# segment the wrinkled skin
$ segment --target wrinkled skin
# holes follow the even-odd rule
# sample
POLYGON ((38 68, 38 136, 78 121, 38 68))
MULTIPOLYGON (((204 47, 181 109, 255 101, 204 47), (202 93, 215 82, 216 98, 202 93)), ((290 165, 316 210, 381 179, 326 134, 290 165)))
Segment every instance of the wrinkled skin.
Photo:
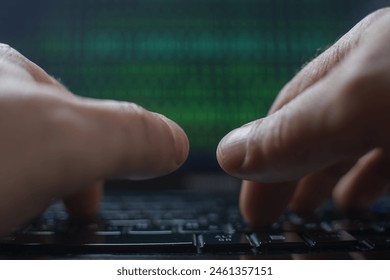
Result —
POLYGON ((218 161, 224 170, 234 176, 244 179, 240 196, 240 207, 244 217, 254 226, 261 226, 272 223, 287 207, 299 213, 311 212, 332 194, 335 201, 342 208, 366 208, 379 196, 385 193, 389 186, 390 112, 390 9, 386 8, 375 12, 366 17, 332 46, 304 67, 280 92, 267 117, 255 121, 231 132, 221 141, 217 150, 218 161))

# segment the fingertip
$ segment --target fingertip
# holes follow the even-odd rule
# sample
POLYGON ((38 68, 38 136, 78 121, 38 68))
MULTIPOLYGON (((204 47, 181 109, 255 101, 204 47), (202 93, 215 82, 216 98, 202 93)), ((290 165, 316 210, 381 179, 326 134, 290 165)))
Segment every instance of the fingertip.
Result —
POLYGON ((313 213, 316 209, 322 205, 331 195, 333 189, 339 179, 339 177, 329 172, 322 171, 309 174, 303 178, 297 183, 297 187, 291 200, 288 207, 293 212, 304 215, 313 213))
POLYGON ((266 221, 269 219, 264 219, 264 217, 270 217, 262 214, 259 210, 261 202, 261 198, 257 198, 254 182, 244 181, 243 180, 240 192, 239 203, 241 214, 245 221, 252 227, 260 227, 264 225, 267 225, 271 223, 273 219, 270 219, 270 221, 266 221))
POLYGON ((238 175, 240 172, 244 164, 247 152, 248 143, 248 139, 251 129, 252 129, 250 125, 245 125, 232 131, 225 136, 220 142, 217 148, 217 159, 219 164, 223 170, 229 174, 234 175, 238 175))
POLYGON ((338 207, 345 210, 362 209, 367 209, 371 207, 378 198, 386 194, 389 184, 377 177, 372 176, 371 178, 363 178, 367 174, 355 176, 358 178, 352 178, 353 174, 347 174, 339 183, 336 187, 333 192, 333 196, 334 200, 338 207))
POLYGON ((292 196, 295 189, 295 182, 285 183, 281 183, 265 184, 248 181, 243 181, 240 194, 240 210, 243 217, 249 224, 253 228, 258 228, 270 225, 278 219, 285 209, 292 196))
POLYGON ((157 116, 168 125, 172 134, 174 144, 176 161, 177 167, 181 166, 186 160, 188 158, 190 143, 189 145, 189 140, 186 134, 182 128, 175 122, 160 114, 156 113, 153 113, 157 116))
POLYGON ((369 196, 352 194, 344 189, 344 188, 339 186, 334 190, 333 194, 333 198, 337 207, 343 210, 349 210, 368 209, 371 205, 373 203, 373 199, 372 199, 368 197, 369 196))
POLYGON ((92 175, 99 178, 124 177, 135 180, 149 179, 168 174, 180 167, 188 157, 189 149, 189 141, 183 129, 174 122, 159 114, 151 112, 134 103, 105 100, 83 99, 80 114, 86 118, 87 129, 91 131, 86 134, 83 130, 83 135, 86 135, 85 140, 89 145, 87 150, 91 156, 87 157, 84 152, 83 156, 86 160, 93 163, 89 165, 92 175))
POLYGON ((103 195, 103 182, 99 181, 88 187, 76 193, 72 194, 68 196, 63 199, 65 207, 68 212, 70 217, 80 220, 87 221, 96 220, 97 216, 100 206, 101 199, 103 195))

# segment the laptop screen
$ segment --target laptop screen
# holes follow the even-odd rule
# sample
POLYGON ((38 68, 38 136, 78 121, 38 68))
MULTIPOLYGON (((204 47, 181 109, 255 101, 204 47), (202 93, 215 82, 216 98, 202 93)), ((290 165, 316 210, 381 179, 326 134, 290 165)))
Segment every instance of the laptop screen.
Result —
POLYGON ((152 111, 159 112, 176 121, 188 134, 191 146, 190 158, 183 169, 216 169, 215 150, 220 139, 233 128, 265 115, 278 92, 302 65, 338 38, 375 7, 381 5, 380 1, 344 0, 309 0, 302 1, 288 0, 120 0, 37 0, 12 0, 2 4, 0 20, 1 41, 11 45, 65 84, 74 93, 82 96, 132 101, 152 111))

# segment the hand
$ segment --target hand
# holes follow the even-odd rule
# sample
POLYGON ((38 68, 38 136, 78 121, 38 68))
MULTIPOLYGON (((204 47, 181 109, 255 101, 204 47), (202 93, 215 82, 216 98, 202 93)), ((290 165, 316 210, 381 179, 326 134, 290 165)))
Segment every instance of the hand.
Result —
POLYGON ((136 105, 123 102, 94 100, 75 96, 36 65, 7 45, 0 45, 0 222, 0 235, 4 235, 41 213, 54 199, 65 198, 67 207, 73 215, 90 216, 97 211, 101 194, 101 180, 116 176, 125 176, 137 179, 148 178, 168 173, 179 167, 188 155, 188 140, 182 129, 175 123, 160 115, 149 112, 136 105))
POLYGON ((217 152, 219 163, 226 172, 249 181, 243 181, 240 197, 240 207, 244 217, 254 226, 262 226, 272 222, 288 207, 297 212, 311 212, 332 193, 335 200, 341 207, 350 208, 368 207, 374 200, 388 189, 389 181, 390 119, 390 9, 388 8, 373 13, 364 19, 332 46, 301 70, 280 92, 267 117, 253 122, 231 132, 220 142, 217 152))

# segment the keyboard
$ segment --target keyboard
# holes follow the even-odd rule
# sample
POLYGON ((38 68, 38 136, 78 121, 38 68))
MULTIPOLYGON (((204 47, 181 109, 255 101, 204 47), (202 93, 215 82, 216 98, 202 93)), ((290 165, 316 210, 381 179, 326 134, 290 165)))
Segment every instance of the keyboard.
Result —
POLYGON ((0 258, 7 258, 171 258, 270 259, 289 259, 293 258, 304 259, 352 259, 356 258, 381 259, 390 259, 390 198, 384 198, 368 211, 349 213, 341 213, 330 203, 309 216, 303 216, 289 212, 284 213, 278 221, 268 227, 252 229, 242 220, 237 205, 237 197, 220 194, 169 192, 161 194, 149 193, 125 193, 118 195, 107 194, 102 202, 99 217, 93 221, 81 221, 70 218, 60 202, 53 204, 43 215, 26 227, 0 240, 0 258))

